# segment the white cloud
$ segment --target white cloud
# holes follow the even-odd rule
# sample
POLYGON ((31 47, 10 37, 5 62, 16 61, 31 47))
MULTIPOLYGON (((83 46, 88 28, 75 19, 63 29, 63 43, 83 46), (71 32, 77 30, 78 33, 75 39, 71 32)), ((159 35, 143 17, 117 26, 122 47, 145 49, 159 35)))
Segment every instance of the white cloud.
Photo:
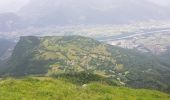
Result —
POLYGON ((151 1, 159 5, 166 6, 170 4, 170 0, 148 0, 151 1))
POLYGON ((27 3, 30 1, 28 0, 0 0, 0 13, 9 12, 16 12, 18 10, 27 3))

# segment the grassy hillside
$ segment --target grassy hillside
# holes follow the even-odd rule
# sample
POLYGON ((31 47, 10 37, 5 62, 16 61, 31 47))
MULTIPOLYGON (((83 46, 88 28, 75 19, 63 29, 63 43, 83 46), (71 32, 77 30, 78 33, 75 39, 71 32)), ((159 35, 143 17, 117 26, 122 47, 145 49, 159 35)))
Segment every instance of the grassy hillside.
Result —
POLYGON ((30 36, 26 37, 22 37, 18 43, 15 48, 12 56, 8 62, 9 71, 8 71, 10 75, 18 75, 20 76, 34 74, 50 75, 57 74, 70 73, 74 74, 75 73, 85 71, 83 72, 97 74, 104 77, 117 82, 121 85, 123 85, 140 88, 149 88, 169 91, 169 84, 170 82, 166 79, 170 79, 169 75, 170 71, 169 67, 162 65, 156 58, 151 55, 142 53, 132 50, 127 50, 102 43, 97 41, 90 38, 78 36, 71 36, 57 37, 53 36, 45 37, 39 37, 30 36))
POLYGON ((57 79, 46 77, 29 77, 31 78, 13 79, 14 78, 8 79, 4 79, 0 81, 0 99, 3 100, 168 100, 170 99, 170 95, 156 91, 152 90, 138 89, 132 89, 124 87, 112 87, 106 84, 95 82, 80 86, 81 85, 76 85, 68 82, 61 79, 57 79))

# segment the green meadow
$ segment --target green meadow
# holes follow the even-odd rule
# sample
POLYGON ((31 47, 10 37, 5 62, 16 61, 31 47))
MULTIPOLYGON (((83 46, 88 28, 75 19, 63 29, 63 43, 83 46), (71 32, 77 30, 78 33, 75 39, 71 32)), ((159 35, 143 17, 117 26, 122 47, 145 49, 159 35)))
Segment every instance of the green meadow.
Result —
POLYGON ((0 82, 0 100, 170 100, 170 95, 168 94, 153 90, 139 89, 133 89, 125 87, 110 86, 107 84, 99 82, 92 82, 87 84, 81 85, 77 85, 65 80, 66 79, 59 78, 61 79, 46 77, 30 77, 26 78, 19 78, 21 79, 12 78, 2 79, 0 82))

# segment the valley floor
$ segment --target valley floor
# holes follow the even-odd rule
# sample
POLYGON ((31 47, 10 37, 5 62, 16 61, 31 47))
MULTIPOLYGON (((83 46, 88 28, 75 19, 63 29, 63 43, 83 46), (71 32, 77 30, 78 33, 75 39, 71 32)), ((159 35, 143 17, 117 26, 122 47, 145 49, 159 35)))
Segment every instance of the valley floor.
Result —
POLYGON ((93 82, 88 84, 80 85, 76 85, 70 82, 66 81, 62 79, 58 79, 47 77, 29 77, 25 78, 19 78, 21 79, 9 78, 0 80, 0 100, 170 100, 170 94, 163 93, 158 91, 141 89, 132 89, 124 87, 114 87, 103 83, 93 82))

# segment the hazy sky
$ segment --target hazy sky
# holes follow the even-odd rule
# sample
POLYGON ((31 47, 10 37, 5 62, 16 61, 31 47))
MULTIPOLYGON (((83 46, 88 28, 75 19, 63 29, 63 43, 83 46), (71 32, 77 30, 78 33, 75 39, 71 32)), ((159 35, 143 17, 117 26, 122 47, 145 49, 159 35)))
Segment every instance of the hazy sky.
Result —
POLYGON ((157 3, 155 4, 165 5, 169 5, 170 4, 170 0, 149 0, 151 1, 157 3))
POLYGON ((23 6, 29 2, 29 0, 0 0, 0 13, 7 12, 14 12, 18 10, 23 6))
MULTIPOLYGON (((7 12, 15 12, 30 1, 31 0, 0 0, 0 13, 7 12)), ((170 4, 170 0, 149 0, 161 5, 165 5, 170 4)))

